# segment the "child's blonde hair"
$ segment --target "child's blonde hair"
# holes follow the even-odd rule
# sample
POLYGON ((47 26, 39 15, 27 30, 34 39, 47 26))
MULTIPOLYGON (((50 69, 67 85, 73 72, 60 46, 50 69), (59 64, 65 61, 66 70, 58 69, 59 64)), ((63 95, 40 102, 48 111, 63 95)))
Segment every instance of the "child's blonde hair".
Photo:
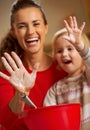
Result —
POLYGON ((53 57, 55 53, 54 50, 54 45, 56 40, 59 36, 63 36, 62 35, 67 33, 67 32, 66 28, 61 28, 63 29, 58 30, 54 35, 52 39, 52 55, 53 57))

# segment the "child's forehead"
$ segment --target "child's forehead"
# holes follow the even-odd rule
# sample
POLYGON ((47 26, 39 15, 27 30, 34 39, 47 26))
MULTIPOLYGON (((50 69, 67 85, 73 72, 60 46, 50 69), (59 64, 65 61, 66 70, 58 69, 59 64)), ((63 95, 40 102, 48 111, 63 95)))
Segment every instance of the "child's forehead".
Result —
POLYGON ((64 36, 68 35, 66 34, 64 34, 59 36, 55 39, 54 43, 60 42, 61 43, 63 42, 68 43, 69 42, 70 44, 70 42, 63 37, 64 36), (68 41, 68 42, 67 42, 67 41, 68 41))

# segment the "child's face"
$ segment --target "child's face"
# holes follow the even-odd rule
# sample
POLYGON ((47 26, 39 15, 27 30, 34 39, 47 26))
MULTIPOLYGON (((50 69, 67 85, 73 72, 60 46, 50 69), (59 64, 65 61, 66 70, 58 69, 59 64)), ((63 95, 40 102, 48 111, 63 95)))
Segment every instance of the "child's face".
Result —
POLYGON ((60 67, 65 71, 71 76, 75 76, 79 74, 81 71, 83 64, 82 59, 78 52, 75 48, 70 42, 65 40, 65 39, 62 38, 62 36, 59 36, 56 40, 55 45, 54 43, 55 57, 60 67))

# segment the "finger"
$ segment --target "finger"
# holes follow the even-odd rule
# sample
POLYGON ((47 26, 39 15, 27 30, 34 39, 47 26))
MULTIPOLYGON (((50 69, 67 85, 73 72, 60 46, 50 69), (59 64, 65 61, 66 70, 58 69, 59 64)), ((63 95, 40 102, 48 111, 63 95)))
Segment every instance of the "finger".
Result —
POLYGON ((74 26, 74 28, 78 28, 77 21, 75 16, 73 16, 74 26))
POLYGON ((74 27, 74 21, 72 16, 69 17, 70 21, 70 25, 73 30, 74 27))
POLYGON ((71 29, 69 25, 65 19, 64 22, 64 23, 68 33, 70 33, 71 29))
POLYGON ((16 63, 19 68, 24 67, 21 60, 18 55, 14 52, 11 52, 11 54, 14 59, 16 63))
POLYGON ((1 59, 3 64, 7 71, 11 74, 13 73, 13 69, 12 68, 9 64, 5 58, 6 57, 2 57, 1 59))
POLYGON ((15 70, 17 69, 17 66, 15 62, 9 54, 5 52, 4 55, 12 69, 15 70))
POLYGON ((38 62, 34 64, 33 69, 33 70, 30 76, 31 76, 32 82, 34 82, 35 81, 37 72, 40 65, 40 63, 38 62))
POLYGON ((5 79, 9 81, 9 76, 8 76, 5 74, 1 72, 0 71, 0 76, 5 79))
POLYGON ((80 28, 80 29, 82 32, 84 28, 86 23, 84 21, 80 28))
POLYGON ((70 37, 67 35, 63 35, 62 38, 66 40, 70 41, 70 37))

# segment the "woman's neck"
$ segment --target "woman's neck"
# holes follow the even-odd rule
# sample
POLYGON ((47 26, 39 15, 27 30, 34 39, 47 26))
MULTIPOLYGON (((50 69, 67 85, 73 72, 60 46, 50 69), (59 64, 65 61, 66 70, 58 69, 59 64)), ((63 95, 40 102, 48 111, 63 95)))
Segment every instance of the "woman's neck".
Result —
POLYGON ((24 58, 23 59, 24 64, 29 67, 30 70, 32 70, 34 65, 36 64, 34 63, 40 63, 38 71, 42 71, 47 69, 51 64, 52 62, 52 58, 45 53, 43 51, 42 53, 37 55, 38 54, 32 54, 34 55, 29 54, 25 54, 24 58))

